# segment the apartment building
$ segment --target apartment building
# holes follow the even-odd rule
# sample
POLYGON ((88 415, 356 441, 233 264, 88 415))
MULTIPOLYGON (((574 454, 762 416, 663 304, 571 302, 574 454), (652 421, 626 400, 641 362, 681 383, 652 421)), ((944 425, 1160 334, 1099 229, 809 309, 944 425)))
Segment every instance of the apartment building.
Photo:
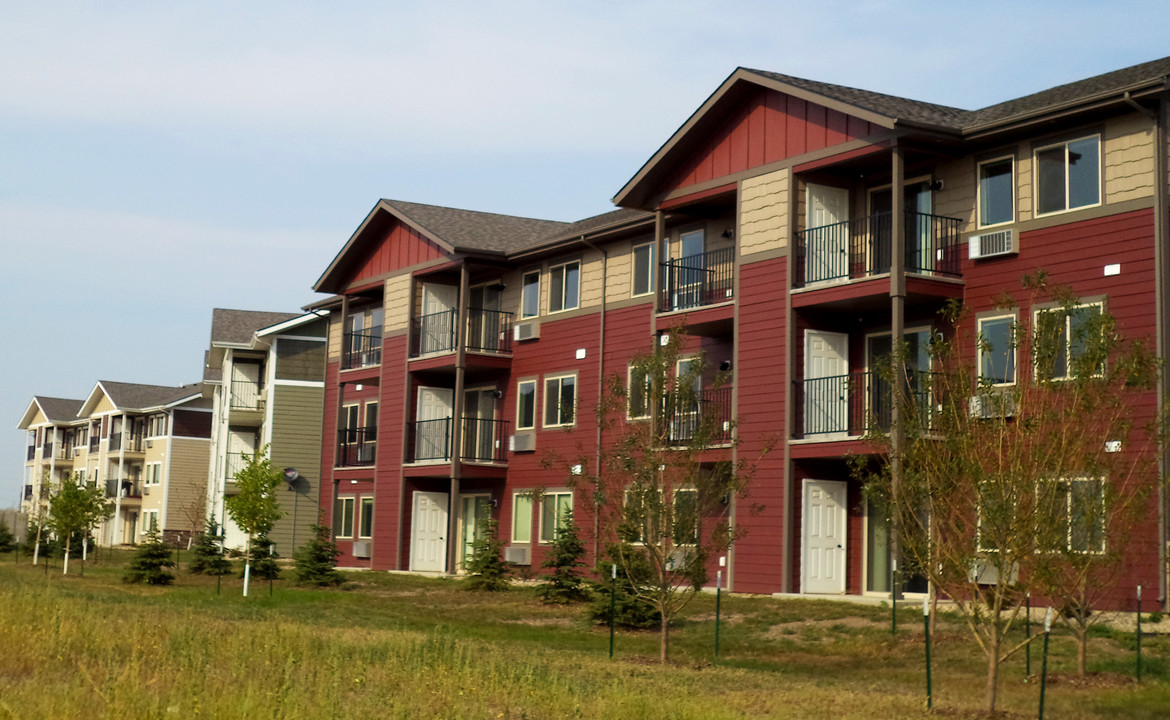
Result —
POLYGON ((319 522, 321 425, 324 383, 327 319, 315 313, 298 314, 222 309, 214 309, 204 377, 212 408, 211 440, 207 481, 207 505, 205 515, 214 518, 224 529, 226 547, 244 547, 247 538, 226 513, 223 499, 235 492, 235 473, 259 450, 266 448, 272 467, 285 470, 285 482, 279 489, 278 499, 284 516, 269 534, 277 553, 286 557, 311 536, 311 527, 319 522))
MULTIPOLYGON (((702 398, 737 421, 737 447, 712 449, 714 456, 755 458, 775 437, 780 441, 759 463, 750 490, 751 509, 729 508, 742 535, 729 554, 727 578, 736 592, 889 595, 886 530, 871 512, 845 460, 872 451, 861 439, 869 412, 865 377, 898 338, 922 347, 944 303, 955 298, 971 309, 972 333, 993 334, 1027 307, 996 311, 996 297, 1036 269, 1114 315, 1126 336, 1148 338, 1166 358, 1167 200, 1166 101, 1170 59, 1162 59, 971 111, 745 68, 734 71, 616 194, 616 211, 575 223, 560 223, 385 200, 377 203, 314 286, 332 297, 314 306, 330 315, 322 456, 322 502, 329 511, 344 565, 429 572, 458 572, 482 515, 497 519, 511 560, 538 567, 555 532, 556 511, 570 506, 589 535, 592 502, 540 461, 550 451, 575 452, 606 441, 592 416, 605 376, 625 373, 629 361, 669 328, 685 326, 690 347, 732 374, 733 383, 702 398), (546 491, 538 504, 525 492, 538 487, 546 491)), ((1161 483, 1127 553, 1122 585, 1156 587, 1166 603, 1166 498, 1161 483)), ((1154 392, 1134 409, 1140 423, 1162 399, 1154 392)))
POLYGON ((20 511, 31 518, 43 517, 48 507, 48 499, 54 487, 59 487, 62 480, 72 476, 74 461, 74 449, 78 432, 84 429, 79 425, 77 414, 83 404, 81 400, 34 396, 17 426, 28 433, 20 507, 20 511))

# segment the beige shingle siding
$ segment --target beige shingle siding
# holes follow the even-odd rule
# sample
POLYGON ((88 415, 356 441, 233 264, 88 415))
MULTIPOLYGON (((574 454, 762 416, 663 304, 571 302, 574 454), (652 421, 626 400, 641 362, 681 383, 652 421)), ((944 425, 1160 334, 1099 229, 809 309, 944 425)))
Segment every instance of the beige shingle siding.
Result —
POLYGON ((1030 145, 1024 144, 1019 149, 1017 156, 1016 172, 1017 176, 1017 194, 1016 221, 1021 222, 1031 220, 1033 216, 1033 166, 1030 145))
POLYGON ((384 333, 389 334, 405 331, 409 326, 411 313, 410 294, 411 281, 412 277, 409 273, 386 279, 384 291, 384 333))
POLYGON ((787 168, 744 180, 741 187, 740 200, 740 256, 766 251, 780 250, 789 246, 789 229, 788 212, 791 171, 787 168))
POLYGON ((975 160, 971 156, 938 166, 935 177, 943 181, 943 188, 934 195, 934 213, 946 217, 958 218, 963 221, 961 233, 972 233, 976 227, 975 209, 977 189, 975 160))
POLYGON ((328 362, 339 362, 340 360, 344 319, 341 315, 340 310, 333 310, 330 315, 330 319, 328 335, 328 362))
POLYGON ((1104 185, 1105 201, 1110 204, 1154 195, 1154 135, 1152 122, 1144 116, 1135 113, 1110 122, 1106 127, 1104 141, 1105 156, 1104 163, 1104 185))
MULTIPOLYGON (((166 480, 169 485, 167 492, 166 530, 194 530, 200 524, 206 509, 207 475, 209 464, 210 443, 204 440, 173 438, 171 442, 171 457, 166 480)), ((162 492, 161 487, 151 492, 162 492)))
POLYGON ((286 514, 274 528, 271 538, 277 545, 277 552, 286 558, 292 555, 294 499, 296 512, 296 541, 299 545, 308 539, 311 526, 316 523, 322 439, 322 413, 324 392, 322 388, 287 386, 274 386, 271 455, 272 467, 280 469, 294 466, 302 476, 297 486, 299 496, 295 498, 283 484, 278 488, 281 508, 286 514))
POLYGON ((632 293, 632 248, 634 244, 640 244, 650 238, 644 238, 635 243, 625 241, 609 244, 607 248, 609 254, 607 266, 606 291, 607 302, 614 302, 629 298, 632 293))

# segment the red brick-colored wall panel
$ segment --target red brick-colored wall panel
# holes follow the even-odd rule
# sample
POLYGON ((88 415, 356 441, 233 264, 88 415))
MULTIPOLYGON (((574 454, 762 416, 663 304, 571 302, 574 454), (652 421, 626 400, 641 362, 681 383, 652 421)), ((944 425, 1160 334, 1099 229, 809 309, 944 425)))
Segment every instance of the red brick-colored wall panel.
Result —
POLYGON ((441 257, 444 253, 439 247, 408 226, 396 221, 391 223, 388 229, 363 241, 366 251, 354 262, 355 272, 343 283, 348 285, 441 257))
POLYGON ((372 567, 376 569, 401 569, 396 552, 398 546, 397 529, 401 498, 403 439, 403 406, 407 399, 407 391, 402 381, 407 352, 407 335, 399 335, 385 340, 383 344, 383 359, 380 394, 377 460, 375 473, 376 493, 374 512, 374 537, 372 567))

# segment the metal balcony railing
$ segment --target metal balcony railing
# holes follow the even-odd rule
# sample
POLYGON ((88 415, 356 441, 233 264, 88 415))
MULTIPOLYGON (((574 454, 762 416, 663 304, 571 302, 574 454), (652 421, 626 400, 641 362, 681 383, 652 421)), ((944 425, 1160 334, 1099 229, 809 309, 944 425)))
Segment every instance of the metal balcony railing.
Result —
POLYGON ((347 428, 338 431, 339 438, 336 465, 340 467, 352 467, 369 466, 375 464, 376 456, 377 430, 376 425, 371 427, 347 428))
POLYGON ((659 287, 658 306, 660 311, 665 312, 696 308, 726 302, 734 297, 734 247, 728 247, 677 259, 664 261, 660 265, 662 279, 659 287))
POLYGON ((412 334, 410 354, 411 357, 436 353, 450 352, 455 349, 458 311, 453 308, 448 310, 419 316, 412 319, 412 334))
POLYGON ((251 461, 255 453, 243 453, 237 452, 227 454, 225 466, 225 478, 230 482, 234 482, 236 474, 247 466, 251 461))
POLYGON ((111 432, 108 443, 108 448, 109 452, 113 452, 121 450, 122 444, 122 433, 118 432, 111 432))
POLYGON ((381 353, 382 335, 381 328, 374 328, 369 331, 363 332, 348 332, 343 335, 342 369, 352 369, 379 365, 381 361, 381 353))
POLYGON ((37 447, 32 445, 27 446, 26 459, 30 461, 35 459, 37 447))
POLYGON ((673 404, 668 397, 667 404, 669 409, 665 416, 669 441, 676 443, 690 443, 695 440, 697 434, 702 433, 706 435, 705 444, 714 447, 731 443, 731 405, 732 387, 728 386, 698 391, 693 403, 673 404))
POLYGON ((127 497, 142 497, 142 489, 141 478, 127 478, 121 480, 107 479, 105 483, 106 498, 127 497))
POLYGON ((33 499, 33 486, 30 484, 25 484, 23 487, 23 499, 27 501, 33 499))
MULTIPOLYGON (((857 371, 844 375, 793 381, 796 417, 794 437, 800 439, 812 436, 834 434, 849 436, 862 436, 870 427, 888 432, 892 424, 893 408, 893 395, 889 380, 873 372, 857 371)), ((931 373, 912 371, 908 373, 908 390, 915 403, 922 427, 930 427, 931 373)))
POLYGON ((469 309, 466 345, 468 350, 483 352, 508 353, 512 351, 512 312, 474 308, 469 309))
POLYGON ((505 420, 467 418, 463 419, 463 432, 461 450, 461 459, 468 462, 506 462, 507 458, 505 441, 508 424, 505 420))
POLYGON ((100 435, 96 433, 90 436, 89 445, 89 452, 95 452, 99 449, 100 441, 100 435))
POLYGON ((237 410, 261 410, 263 397, 260 382, 248 380, 233 380, 230 384, 230 408, 237 410))
MULTIPOLYGON (((884 212, 856 219, 797 231, 795 247, 794 284, 797 288, 820 282, 865 278, 890 272, 892 253, 892 213, 884 212)), ((960 219, 910 211, 906 211, 904 224, 906 271, 910 273, 931 274, 949 277, 961 277, 960 219)))
POLYGON ((451 439, 452 417, 428 420, 416 421, 408 423, 407 454, 406 462, 449 462, 452 456, 451 449, 451 439))

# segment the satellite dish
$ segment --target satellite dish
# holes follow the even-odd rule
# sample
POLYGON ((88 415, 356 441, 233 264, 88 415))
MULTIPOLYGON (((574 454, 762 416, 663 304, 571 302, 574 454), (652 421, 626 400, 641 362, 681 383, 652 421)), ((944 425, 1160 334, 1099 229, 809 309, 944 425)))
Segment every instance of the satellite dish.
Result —
POLYGON ((289 467, 284 469, 284 481, 291 487, 296 483, 299 478, 299 473, 295 468, 289 467))

